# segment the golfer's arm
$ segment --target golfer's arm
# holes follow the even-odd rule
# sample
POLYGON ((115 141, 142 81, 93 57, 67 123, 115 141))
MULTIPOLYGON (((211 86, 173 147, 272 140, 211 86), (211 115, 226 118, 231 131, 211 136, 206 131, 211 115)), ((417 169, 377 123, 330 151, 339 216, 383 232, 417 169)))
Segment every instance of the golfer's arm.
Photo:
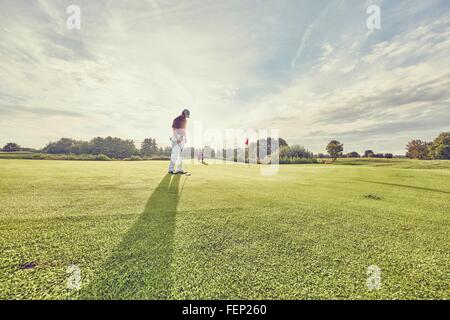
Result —
POLYGON ((173 128, 173 137, 177 137, 177 143, 179 144, 180 143, 180 139, 176 131, 178 129, 173 128))

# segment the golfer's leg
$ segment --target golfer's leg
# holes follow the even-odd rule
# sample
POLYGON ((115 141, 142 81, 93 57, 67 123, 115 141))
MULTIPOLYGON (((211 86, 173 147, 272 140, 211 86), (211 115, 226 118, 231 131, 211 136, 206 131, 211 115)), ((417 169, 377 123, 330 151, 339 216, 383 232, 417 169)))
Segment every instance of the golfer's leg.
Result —
POLYGON ((172 142, 172 146, 171 157, 169 167, 169 172, 173 172, 175 170, 175 166, 178 156, 178 152, 179 148, 176 142, 172 142))
POLYGON ((185 143, 181 142, 178 149, 179 149, 178 156, 177 165, 178 169, 177 167, 177 172, 183 172, 182 163, 182 149, 184 149, 184 144, 185 143))

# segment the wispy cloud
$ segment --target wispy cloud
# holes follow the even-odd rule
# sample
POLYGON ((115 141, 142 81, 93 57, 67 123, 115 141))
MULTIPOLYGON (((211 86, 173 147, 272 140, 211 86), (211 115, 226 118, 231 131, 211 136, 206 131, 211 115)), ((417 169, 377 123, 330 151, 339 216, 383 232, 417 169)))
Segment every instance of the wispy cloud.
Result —
POLYGON ((316 29, 319 24, 323 23, 323 21, 328 15, 332 8, 339 5, 339 1, 337 2, 329 2, 325 7, 320 9, 317 17, 312 17, 313 21, 308 26, 305 31, 301 40, 300 45, 294 57, 291 62, 291 68, 295 67, 298 60, 300 60, 304 51, 307 46, 310 39, 313 35, 314 30, 316 29))

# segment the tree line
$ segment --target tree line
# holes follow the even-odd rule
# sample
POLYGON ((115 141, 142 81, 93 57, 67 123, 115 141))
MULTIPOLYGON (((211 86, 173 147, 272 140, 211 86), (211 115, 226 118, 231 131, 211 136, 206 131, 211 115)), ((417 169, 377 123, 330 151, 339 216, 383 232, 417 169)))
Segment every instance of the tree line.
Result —
MULTIPOLYGON (((430 160, 439 160, 450 159, 450 132, 441 132, 432 142, 428 142, 417 139, 408 142, 406 146, 406 152, 405 156, 411 159, 430 160)), ((339 141, 333 140, 328 143, 326 149, 329 155, 334 161, 338 158, 358 158, 362 156, 354 151, 343 155, 344 145, 339 141)), ((390 153, 375 153, 371 150, 366 150, 362 157, 369 158, 392 158, 395 156, 390 153)))
MULTIPOLYGON (((345 154, 343 153, 344 145, 340 142, 336 140, 332 140, 326 147, 328 154, 328 158, 331 158, 334 162, 338 158, 386 158, 391 159, 395 156, 391 153, 376 153, 372 150, 365 150, 362 156, 358 152, 354 151, 345 154)), ((319 158, 325 158, 326 156, 322 154, 319 154, 319 158)))
POLYGON ((105 138, 99 137, 94 138, 89 141, 76 140, 68 138, 62 138, 55 142, 48 143, 45 147, 40 150, 20 147, 17 143, 8 143, 1 150, 5 152, 12 152, 29 151, 50 154, 83 155, 101 155, 113 159, 125 159, 135 157, 169 157, 171 152, 171 147, 159 147, 154 138, 148 138, 143 141, 139 150, 135 145, 133 140, 117 138, 109 136, 105 138))
MULTIPOLYGON (((127 159, 136 160, 143 159, 166 158, 170 157, 171 147, 159 146, 155 138, 147 138, 143 140, 138 150, 133 140, 107 136, 106 138, 96 137, 88 141, 77 140, 68 138, 62 138, 55 142, 51 142, 41 149, 24 148, 15 143, 8 143, 2 148, 2 152, 32 152, 57 155, 89 155, 98 156, 102 159, 127 159)), ((185 156, 195 157, 195 153, 202 152, 206 158, 211 158, 249 162, 249 150, 256 150, 257 161, 262 162, 266 159, 261 159, 261 154, 271 155, 277 151, 281 163, 316 163, 318 158, 330 158, 334 161, 338 158, 394 158, 393 153, 376 153, 372 150, 365 150, 362 155, 355 151, 344 154, 344 144, 337 140, 331 140, 326 147, 327 154, 314 154, 303 146, 296 144, 290 146, 283 138, 279 138, 278 148, 273 147, 271 138, 260 139, 244 148, 224 149, 215 150, 208 146, 198 149, 186 148, 185 156), (240 155, 244 155, 243 159, 238 159, 240 155), (264 152, 260 152, 263 148, 264 152)), ((450 159, 450 132, 443 132, 431 142, 422 141, 418 139, 410 141, 406 146, 406 157, 425 160, 432 159, 450 159)))
MULTIPOLYGON (((15 143, 9 143, 4 146, 2 151, 7 152, 16 152, 25 151, 51 155, 71 155, 70 159, 85 159, 82 155, 89 155, 97 157, 87 157, 86 159, 99 159, 103 160, 114 159, 119 159, 136 160, 154 158, 169 158, 171 153, 171 148, 159 146, 155 138, 146 138, 141 144, 139 149, 136 147, 133 140, 117 138, 108 136, 107 138, 97 137, 89 141, 85 141, 68 138, 62 138, 54 142, 50 142, 43 148, 39 150, 36 149, 24 148, 15 143)), ((255 151, 257 162, 263 162, 262 155, 269 156, 278 151, 281 163, 307 163, 304 159, 314 159, 314 154, 302 146, 298 145, 289 146, 287 142, 283 138, 279 138, 277 147, 272 143, 272 139, 269 137, 266 139, 260 139, 244 148, 224 149, 216 150, 209 146, 195 149, 191 147, 187 148, 183 151, 185 156, 194 158, 200 151, 206 158, 211 158, 238 161, 249 162, 249 150, 255 151), (243 159, 239 159, 238 154, 243 155, 243 159)), ((43 157, 36 157, 40 159, 43 157)))
POLYGON ((408 142, 406 149, 407 151, 406 156, 413 159, 418 159, 427 160, 434 159, 432 160, 446 159, 450 159, 450 132, 443 132, 431 142, 423 141, 419 139, 408 142))

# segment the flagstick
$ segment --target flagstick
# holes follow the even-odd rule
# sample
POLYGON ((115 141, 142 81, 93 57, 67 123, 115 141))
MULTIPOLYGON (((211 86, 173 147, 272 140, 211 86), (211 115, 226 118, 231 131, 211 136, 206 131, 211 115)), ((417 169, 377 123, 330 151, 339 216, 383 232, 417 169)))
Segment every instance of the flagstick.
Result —
POLYGON ((248 167, 249 168, 250 168, 250 164, 249 151, 249 141, 248 136, 245 142, 245 146, 246 145, 244 157, 245 158, 248 158, 243 160, 246 161, 247 161, 248 167), (245 156, 246 154, 248 156, 246 157, 245 156))

